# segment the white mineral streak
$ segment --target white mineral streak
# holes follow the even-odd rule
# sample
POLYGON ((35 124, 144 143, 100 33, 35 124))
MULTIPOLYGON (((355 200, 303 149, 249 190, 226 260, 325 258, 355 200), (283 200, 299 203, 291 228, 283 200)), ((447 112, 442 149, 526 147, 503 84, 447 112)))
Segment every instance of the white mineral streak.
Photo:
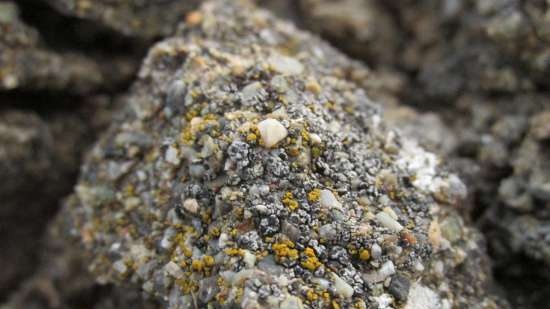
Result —
POLYGON ((390 230, 393 232, 400 232, 403 228, 404 227, 389 214, 386 212, 380 212, 376 214, 376 219, 381 225, 390 230))
POLYGON ((274 146, 288 135, 288 133, 286 129, 279 121, 274 119, 269 118, 260 122, 259 122, 257 126, 261 136, 263 143, 264 147, 270 148, 274 146))
POLYGON ((438 309, 442 308, 441 300, 437 294, 432 290, 417 283, 413 283, 410 289, 407 302, 404 309, 438 309))
POLYGON ((337 293, 346 298, 349 298, 353 296, 354 291, 351 285, 350 285, 337 275, 333 273, 332 272, 332 276, 334 283, 334 287, 337 293))
POLYGON ((340 208, 342 207, 341 203, 337 200, 333 193, 329 190, 321 190, 320 194, 320 198, 319 200, 321 207, 328 209, 335 208, 340 208))

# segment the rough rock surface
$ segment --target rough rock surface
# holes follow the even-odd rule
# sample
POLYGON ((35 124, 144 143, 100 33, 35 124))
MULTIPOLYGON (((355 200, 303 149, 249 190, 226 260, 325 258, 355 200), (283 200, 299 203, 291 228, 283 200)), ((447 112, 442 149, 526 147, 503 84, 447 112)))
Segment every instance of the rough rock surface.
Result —
POLYGON ((465 188, 458 178, 439 169, 437 157, 385 125, 379 106, 371 101, 354 72, 359 66, 319 40, 264 12, 234 1, 207 1, 175 36, 152 47, 129 96, 125 119, 114 124, 89 154, 74 196, 66 205, 62 216, 91 259, 90 269, 99 281, 138 286, 172 308, 187 308, 214 304, 222 307, 263 308, 450 308, 454 307, 495 308, 499 306, 488 293, 490 278, 481 238, 449 207, 465 196, 465 188))
MULTIPOLYGON (((70 192, 80 165, 82 152, 92 143, 96 132, 105 127, 110 116, 108 100, 99 97, 88 101, 78 112, 52 111, 44 115, 29 111, 21 111, 13 109, 0 110, 0 173, 3 178, 0 188, 0 199, 2 203, 0 210, 0 261, 2 265, 11 265, 0 274, 0 284, 3 288, 0 294, 1 299, 24 277, 32 273, 35 268, 41 242, 41 237, 49 218, 53 217, 58 207, 58 200, 70 192)), ((3 100, 7 104, 9 100, 3 100)))
POLYGON ((11 2, 1 2, 0 7, 0 90, 25 89, 40 89, 59 90, 64 89, 75 93, 89 91, 100 86, 104 79, 104 75, 99 65, 91 59, 78 54, 68 52, 64 53, 59 53, 48 49, 43 43, 38 32, 24 23, 20 20, 18 8, 11 2))
POLYGON ((67 14, 98 21, 126 35, 137 37, 148 40, 168 35, 172 33, 178 23, 184 19, 187 12, 198 5, 199 0, 156 0, 152 1, 130 0, 97 0, 93 1, 85 0, 48 0, 54 7, 67 14))
POLYGON ((60 218, 56 218, 47 230, 46 236, 41 239, 44 244, 41 253, 39 265, 33 275, 22 286, 17 292, 13 294, 4 305, 0 305, 1 309, 17 309, 21 308, 34 309, 59 309, 82 308, 105 309, 128 308, 158 309, 162 308, 157 302, 145 299, 139 291, 126 288, 98 284, 88 271, 80 248, 74 246, 72 242, 68 239, 66 231, 60 230, 61 224, 57 223, 60 218))

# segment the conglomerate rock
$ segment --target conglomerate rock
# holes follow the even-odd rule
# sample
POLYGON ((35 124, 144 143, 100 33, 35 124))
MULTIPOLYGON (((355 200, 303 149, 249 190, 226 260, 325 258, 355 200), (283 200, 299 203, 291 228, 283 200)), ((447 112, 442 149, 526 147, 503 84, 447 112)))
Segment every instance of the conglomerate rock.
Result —
POLYGON ((152 1, 132 0, 97 0, 93 1, 85 0, 47 0, 54 7, 67 14, 98 21, 126 35, 137 37, 148 40, 158 37, 166 36, 172 33, 178 23, 184 19, 186 13, 197 6, 200 0, 156 0, 152 1))
POLYGON ((371 100, 362 86, 362 67, 315 38, 261 11, 236 1, 207 1, 174 36, 152 47, 129 96, 125 119, 114 124, 89 154, 74 195, 60 214, 68 229, 80 242, 91 261, 90 268, 100 282, 138 286, 172 308, 206 307, 238 308, 498 308, 496 301, 490 294, 490 274, 480 235, 466 225, 451 207, 465 197, 465 188, 457 177, 438 168, 438 158, 385 124, 378 105, 371 100))

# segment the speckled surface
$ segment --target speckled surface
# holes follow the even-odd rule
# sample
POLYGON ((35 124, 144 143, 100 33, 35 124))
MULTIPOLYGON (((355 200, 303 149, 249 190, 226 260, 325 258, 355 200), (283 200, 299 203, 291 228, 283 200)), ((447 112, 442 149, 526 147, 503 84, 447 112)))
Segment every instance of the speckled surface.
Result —
POLYGON ((378 307, 435 308, 467 305, 473 308, 494 308, 498 306, 486 292, 489 276, 480 239, 448 206, 463 198, 467 191, 457 177, 438 168, 438 158, 386 126, 379 107, 346 73, 356 64, 325 44, 264 11, 225 1, 208 2, 179 30, 177 35, 153 46, 130 93, 125 121, 113 125, 89 154, 76 189, 76 198, 66 205, 63 214, 91 258, 90 268, 100 282, 131 282, 176 309, 209 304, 225 307, 270 308, 378 307))

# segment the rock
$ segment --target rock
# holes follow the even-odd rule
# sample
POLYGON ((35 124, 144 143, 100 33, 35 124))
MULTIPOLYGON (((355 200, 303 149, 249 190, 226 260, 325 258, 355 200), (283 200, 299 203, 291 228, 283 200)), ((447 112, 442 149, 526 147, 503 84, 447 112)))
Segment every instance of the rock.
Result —
MULTIPOLYGON (((158 43, 150 50, 127 100, 127 109, 122 119, 114 123, 88 154, 74 195, 67 202, 60 216, 90 259, 90 270, 98 281, 133 290, 141 288, 166 307, 180 308, 216 306, 223 308, 280 308, 296 296, 304 308, 349 307, 361 301, 367 308, 377 304, 376 297, 390 292, 386 280, 396 273, 434 288, 433 293, 451 307, 473 307, 477 304, 496 305, 496 298, 489 293, 490 277, 479 235, 462 221, 458 221, 459 239, 435 252, 427 236, 431 221, 443 222, 448 216, 456 216, 453 199, 443 202, 436 199, 438 188, 448 186, 452 175, 437 166, 437 157, 395 131, 383 121, 380 106, 368 98, 363 76, 349 73, 365 69, 318 39, 245 3, 221 0, 205 2, 193 22, 184 24, 176 35, 158 43), (116 137, 128 130, 151 141, 136 152, 134 145, 116 143, 116 137), (349 248, 366 249, 379 242, 384 248, 371 266, 349 248), (261 83, 269 100, 262 95, 248 97, 255 104, 243 104, 241 89, 255 82, 261 83), (197 299, 193 292, 213 281, 218 283, 218 297, 197 299), (182 198, 194 199, 200 207, 194 216, 181 215, 182 198), (407 224, 407 236, 416 240, 414 245, 401 245, 397 217, 407 224), (316 231, 329 224, 336 228, 332 239, 322 239, 316 231), (394 176, 390 186, 378 190, 381 173, 394 176), (121 259, 131 266, 123 277, 113 266, 121 259), (381 280, 366 283, 364 276, 374 266, 381 280), (306 89, 305 83, 313 79, 319 84, 318 95, 306 89), (320 293, 314 302, 307 299, 304 290, 320 293), (167 144, 176 148, 167 163, 165 151, 167 144), (371 207, 389 207, 378 216, 373 216, 371 207), (177 266, 185 274, 165 270, 167 263, 177 266), (213 150, 204 157, 197 152, 206 145, 213 150), (318 135, 322 144, 311 143, 311 133, 318 135), (111 169, 124 163, 123 173, 113 173, 111 169), (136 254, 135 248, 147 248, 148 255, 136 254), (196 173, 191 166, 202 165, 205 173, 196 173), (367 225, 371 226, 371 233, 356 233, 367 225), (174 80, 183 88, 173 93, 174 80), (381 221, 391 228, 376 226, 375 220, 381 221), (295 225, 298 229, 285 228, 285 222, 295 225), (341 297, 320 297, 337 292, 341 297), (165 109, 169 97, 171 108, 165 109)), ((408 303, 433 305, 417 299, 427 293, 409 294, 408 303)))
MULTIPOLYGON (((185 19, 185 15, 198 5, 199 1, 176 1, 172 0, 166 1, 159 1, 148 3, 137 0, 102 0, 98 1, 76 0, 47 0, 51 5, 63 13, 100 22, 126 35, 149 40, 159 37, 167 35, 174 31, 177 24, 185 19)), ((200 20, 201 16, 195 13, 190 15, 187 20, 191 24, 195 23, 200 20)))
MULTIPOLYGON (((0 185, 0 196, 2 203, 0 210, 0 262, 4 265, 11 265, 0 274, 0 284, 3 288, 0 294, 0 298, 4 298, 9 291, 19 285, 22 279, 32 274, 37 264, 39 252, 42 248, 41 237, 49 219, 53 217, 58 207, 58 201, 72 190, 83 152, 91 143, 97 132, 103 129, 108 118, 108 101, 101 97, 88 99, 82 107, 72 112, 57 111, 41 114, 31 111, 23 111, 7 108, 0 112, 0 173, 4 179, 0 185)), ((21 102, 15 101, 14 107, 21 102)), ((7 99, 4 103, 11 103, 7 99)))

